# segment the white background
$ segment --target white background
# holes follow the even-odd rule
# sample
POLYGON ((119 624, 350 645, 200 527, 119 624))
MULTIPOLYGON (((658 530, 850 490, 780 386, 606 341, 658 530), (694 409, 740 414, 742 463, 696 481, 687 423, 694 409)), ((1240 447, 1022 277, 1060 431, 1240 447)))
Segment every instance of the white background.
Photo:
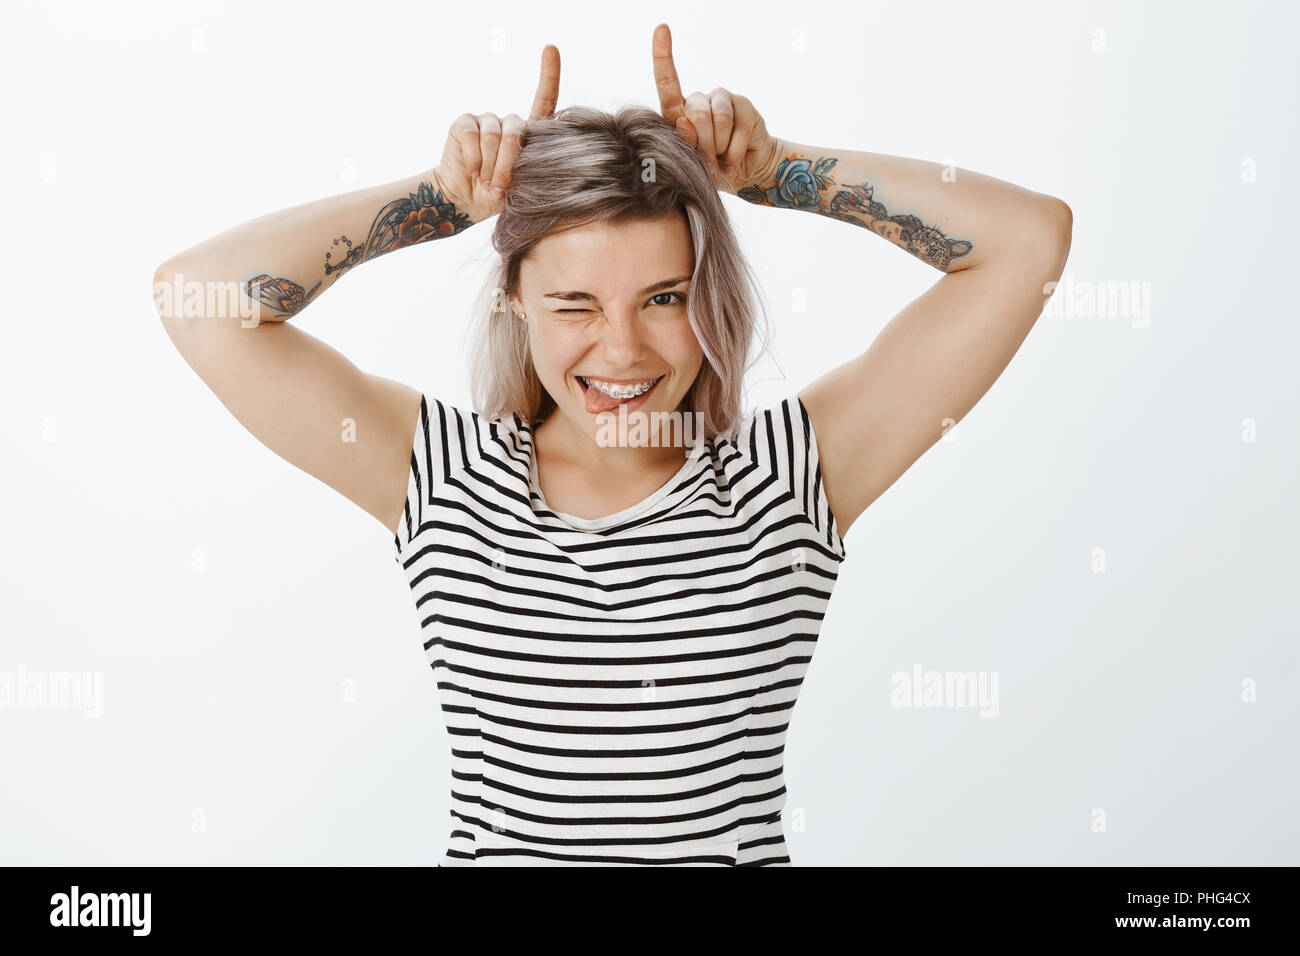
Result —
MULTIPOLYGON (((775 134, 792 141, 948 161, 1066 199, 1075 215, 1068 281, 1148 283, 1151 314, 1044 315, 989 395, 858 520, 788 739, 786 828, 794 864, 1298 864, 1295 817, 1297 698, 1297 307, 1288 286, 1296 248, 1296 16, 1290 4, 1190 3, 663 4, 193 3, 6 3, 0 32, 5 340, 0 356, 5 493, 0 672, 102 674, 103 712, 0 706, 0 862, 46 864, 433 864, 447 845, 448 745, 409 590, 381 524, 247 435, 172 347, 154 312, 150 287, 158 263, 204 238, 268 211, 412 175, 437 163, 449 122, 462 111, 528 112, 543 44, 556 42, 564 59, 560 105, 655 104, 649 49, 654 24, 669 22, 685 91, 723 86, 751 97, 775 134), (999 714, 892 706, 890 676, 916 668, 998 674, 999 714)), ((857 352, 938 273, 867 231, 815 216, 726 200, 771 304, 777 357, 755 369, 749 404, 773 403, 857 352)), ((457 238, 386 256, 347 276, 296 320, 364 367, 464 405, 469 397, 462 338, 489 241, 487 223, 457 238)))

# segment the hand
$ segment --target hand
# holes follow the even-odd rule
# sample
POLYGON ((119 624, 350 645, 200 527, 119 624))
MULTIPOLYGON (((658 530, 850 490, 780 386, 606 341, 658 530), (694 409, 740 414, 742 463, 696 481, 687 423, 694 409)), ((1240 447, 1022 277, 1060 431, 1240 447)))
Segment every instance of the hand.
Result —
MULTIPOLYGON (((474 114, 464 113, 454 121, 449 131, 442 159, 432 172, 445 197, 455 204, 457 210, 468 214, 474 222, 482 221, 499 212, 504 207, 504 191, 509 186, 513 164, 519 153, 524 122, 516 113, 501 118, 492 113, 474 114)), ((560 74, 559 49, 549 44, 542 50, 540 78, 529 119, 553 116, 558 97, 560 74)))
POLYGON ((667 24, 661 23, 655 29, 652 41, 652 56, 662 115, 675 125, 688 144, 697 150, 708 164, 720 189, 736 194, 745 187, 758 185, 771 178, 781 157, 782 143, 768 133, 764 121, 748 98, 719 87, 707 95, 697 91, 684 100, 672 57, 671 35, 667 24))

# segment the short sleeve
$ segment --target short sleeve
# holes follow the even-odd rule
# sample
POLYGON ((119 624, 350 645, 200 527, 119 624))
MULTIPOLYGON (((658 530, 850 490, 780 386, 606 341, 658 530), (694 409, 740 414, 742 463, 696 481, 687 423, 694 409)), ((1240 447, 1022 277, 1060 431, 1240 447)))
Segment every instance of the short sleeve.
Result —
POLYGON ((815 529, 819 532, 829 551, 842 560, 846 553, 834 516, 826 497, 815 430, 803 402, 796 393, 788 396, 778 404, 760 412, 756 425, 765 433, 757 437, 766 446, 769 465, 784 487, 793 497, 815 529))
POLYGON ((465 420, 468 413, 422 393, 411 445, 411 454, 405 505, 394 540, 395 558, 400 561, 406 548, 419 533, 430 507, 433 494, 457 469, 468 466, 466 451, 467 429, 473 425, 465 420))

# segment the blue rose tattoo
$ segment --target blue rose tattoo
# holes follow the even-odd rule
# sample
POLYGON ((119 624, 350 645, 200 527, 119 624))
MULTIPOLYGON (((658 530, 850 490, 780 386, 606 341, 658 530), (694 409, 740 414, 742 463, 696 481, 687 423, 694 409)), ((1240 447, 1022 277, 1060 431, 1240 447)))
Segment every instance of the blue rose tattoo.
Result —
POLYGON ((765 189, 750 185, 738 191, 739 197, 753 204, 810 211, 867 228, 937 268, 945 270, 953 259, 969 254, 973 248, 971 241, 951 239, 912 214, 890 214, 885 206, 874 198, 874 187, 872 183, 851 184, 841 189, 830 175, 838 160, 830 155, 814 162, 807 158, 793 157, 782 160, 775 174, 775 184, 765 189))

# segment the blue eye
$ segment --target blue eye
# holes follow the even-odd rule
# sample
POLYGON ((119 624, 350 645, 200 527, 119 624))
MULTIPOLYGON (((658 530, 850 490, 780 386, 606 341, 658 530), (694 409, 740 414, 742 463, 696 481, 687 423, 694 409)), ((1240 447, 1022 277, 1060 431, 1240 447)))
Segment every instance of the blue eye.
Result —
MULTIPOLYGON (((662 296, 675 296, 679 301, 684 303, 686 300, 686 296, 678 292, 664 292, 652 297, 652 301, 661 297, 662 296)), ((665 303, 657 303, 664 306, 674 305, 678 303, 672 301, 665 303)))

